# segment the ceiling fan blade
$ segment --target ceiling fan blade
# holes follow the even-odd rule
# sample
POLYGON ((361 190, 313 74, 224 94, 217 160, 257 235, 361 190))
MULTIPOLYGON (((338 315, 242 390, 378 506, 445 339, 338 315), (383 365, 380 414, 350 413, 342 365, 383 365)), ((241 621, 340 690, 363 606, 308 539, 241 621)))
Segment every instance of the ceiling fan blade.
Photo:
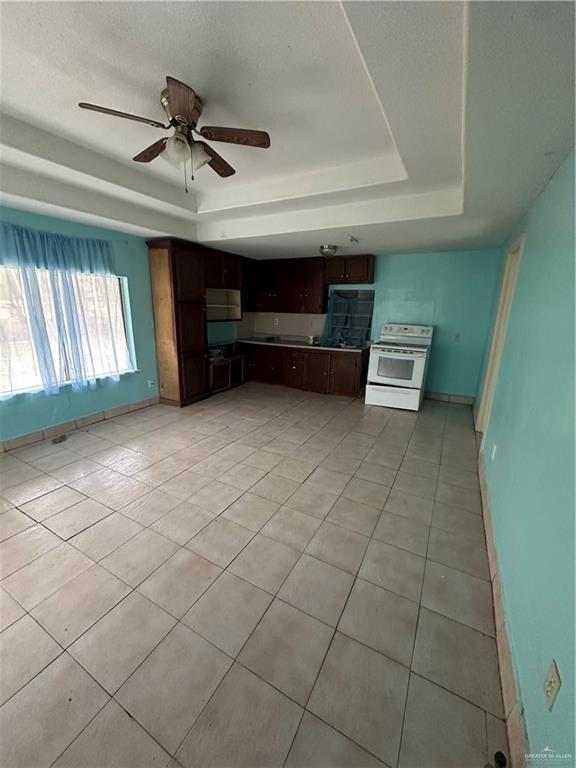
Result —
POLYGON ((135 156, 133 160, 137 162, 142 162, 146 163, 151 161, 164 151, 166 143, 168 139, 164 137, 151 145, 135 156))
POLYGON ((166 79, 168 95, 169 112, 172 118, 191 126, 195 126, 201 114, 201 101, 193 89, 189 86, 174 78, 167 76, 166 79))
POLYGON ((270 137, 268 133, 263 131, 209 126, 203 126, 199 132, 203 137, 210 141, 219 141, 262 148, 266 148, 270 147, 270 137))
POLYGON ((235 169, 231 166, 211 147, 201 140, 195 143, 197 143, 211 158, 208 164, 216 173, 222 177, 228 177, 235 174, 235 169))
POLYGON ((96 105, 82 102, 77 105, 81 108, 131 120, 147 124, 154 127, 165 129, 169 129, 170 126, 148 118, 142 117, 96 105))

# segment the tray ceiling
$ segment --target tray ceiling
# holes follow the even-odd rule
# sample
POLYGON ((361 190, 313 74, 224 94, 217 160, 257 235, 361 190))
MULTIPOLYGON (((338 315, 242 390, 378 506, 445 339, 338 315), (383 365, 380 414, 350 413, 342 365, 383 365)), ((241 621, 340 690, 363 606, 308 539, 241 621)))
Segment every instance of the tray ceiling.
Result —
POLYGON ((327 237, 354 252, 498 245, 570 149, 573 139, 573 61, 573 5, 565 3, 280 2, 100 2, 0 3, 0 30, 2 79, 1 188, 4 203, 147 235, 170 234, 215 244, 262 258, 284 255, 310 255, 327 237), (267 151, 218 143, 213 145, 237 170, 236 176, 223 180, 204 167, 185 195, 182 174, 159 158, 143 168, 129 158, 164 134, 155 128, 79 110, 75 104, 83 100, 163 120, 158 97, 167 73, 191 84, 205 103, 201 123, 263 129, 271 133, 272 147, 267 151), (349 233, 359 239, 352 248, 349 233), (494 190, 507 190, 500 200, 494 190))

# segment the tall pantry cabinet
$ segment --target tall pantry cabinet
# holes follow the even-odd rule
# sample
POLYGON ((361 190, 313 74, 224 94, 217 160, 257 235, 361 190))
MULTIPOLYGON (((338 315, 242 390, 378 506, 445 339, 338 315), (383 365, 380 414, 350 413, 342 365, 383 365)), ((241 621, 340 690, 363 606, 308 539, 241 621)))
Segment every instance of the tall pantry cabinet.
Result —
POLYGON ((160 398, 162 402, 182 406, 206 396, 209 386, 209 361, 207 343, 205 267, 206 254, 198 246, 175 240, 166 239, 149 241, 149 249, 159 380, 160 398))

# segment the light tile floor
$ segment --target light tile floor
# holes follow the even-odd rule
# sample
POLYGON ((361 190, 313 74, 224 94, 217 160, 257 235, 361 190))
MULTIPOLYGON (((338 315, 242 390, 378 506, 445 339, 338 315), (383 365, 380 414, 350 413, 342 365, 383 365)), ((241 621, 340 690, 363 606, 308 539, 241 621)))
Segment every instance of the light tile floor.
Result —
POLYGON ((359 401, 252 383, 181 410, 159 405, 127 414, 70 434, 65 442, 36 444, 0 456, 0 703, 0 764, 3 768, 169 766, 345 768, 384 765, 394 768, 484 768, 498 748, 507 752, 494 632, 493 609, 476 467, 476 445, 470 408, 426 400, 421 414, 365 406, 359 401))

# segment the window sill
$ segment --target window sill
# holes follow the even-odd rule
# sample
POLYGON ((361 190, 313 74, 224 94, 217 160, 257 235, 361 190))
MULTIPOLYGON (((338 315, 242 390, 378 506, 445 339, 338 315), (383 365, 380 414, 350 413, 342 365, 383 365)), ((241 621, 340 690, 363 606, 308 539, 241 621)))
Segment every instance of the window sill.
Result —
MULTIPOLYGON (((8 400, 16 397, 30 395, 36 395, 43 394, 47 396, 52 396, 44 391, 43 387, 36 387, 19 391, 13 392, 0 393, 0 401, 8 400)), ((119 372, 118 373, 120 378, 138 373, 142 373, 142 369, 137 368, 119 372)), ((72 381, 66 381, 59 384, 59 392, 54 394, 60 394, 61 390, 72 388, 72 381)), ((113 374, 95 376, 95 381, 98 383, 112 378, 113 374)))

